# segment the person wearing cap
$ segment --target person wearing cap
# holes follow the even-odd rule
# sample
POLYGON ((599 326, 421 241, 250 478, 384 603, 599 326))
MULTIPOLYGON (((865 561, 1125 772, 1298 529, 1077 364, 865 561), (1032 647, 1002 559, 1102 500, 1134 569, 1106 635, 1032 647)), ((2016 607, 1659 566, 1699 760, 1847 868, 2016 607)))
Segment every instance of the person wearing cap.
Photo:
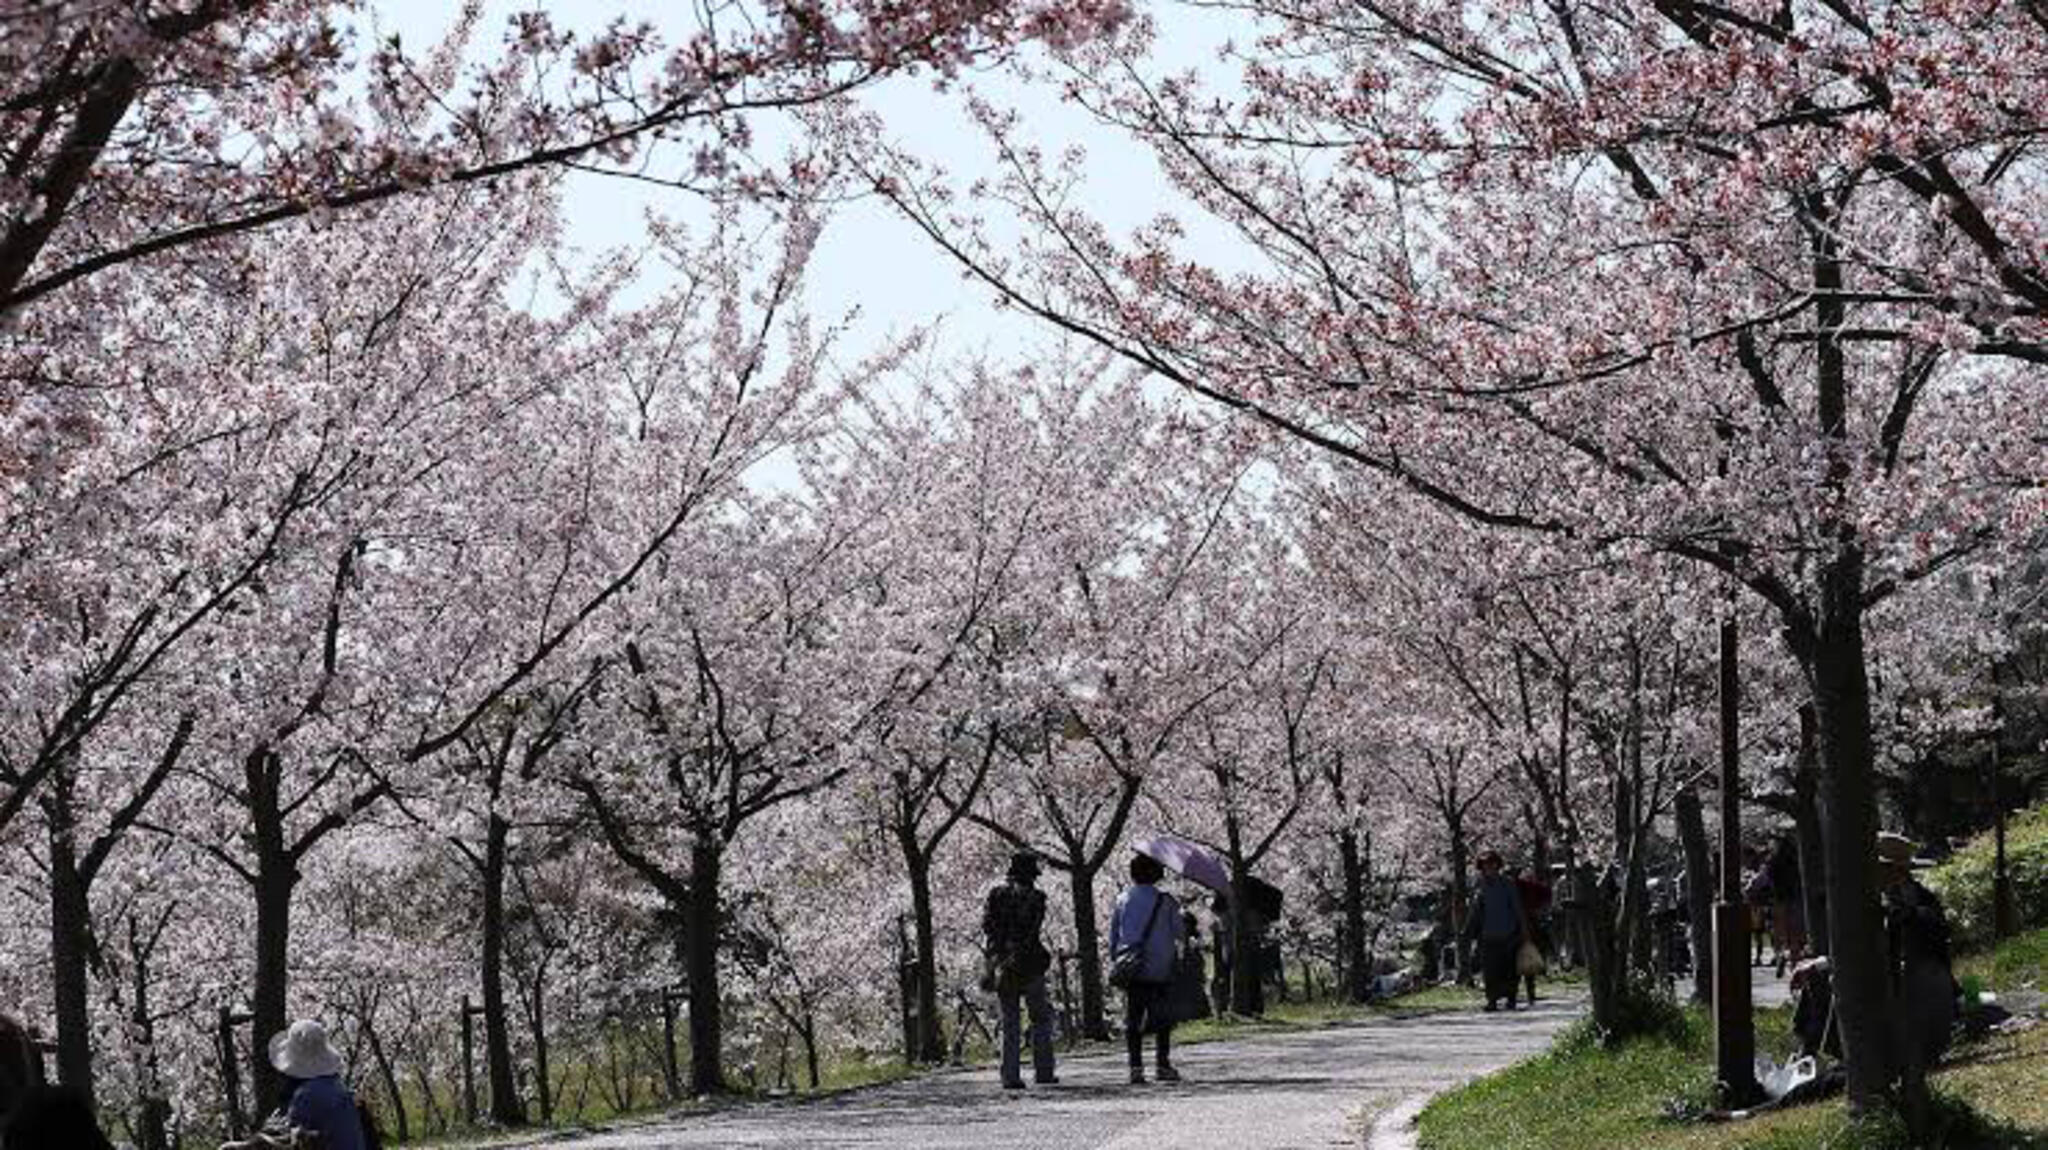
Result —
POLYGON ((1924 1073, 1948 1048, 1957 1011, 1958 990, 1951 967, 1950 924, 1940 898, 1914 877, 1914 867, 1924 865, 1917 858, 1918 844, 1902 835, 1886 832, 1877 837, 1878 878, 1882 889, 1899 1050, 1907 1065, 1924 1073))
POLYGON ((281 1112, 289 1134, 283 1141, 268 1132, 246 1146, 295 1145, 301 1132, 318 1134, 321 1150, 366 1150, 366 1140, 354 1096, 340 1078, 344 1062, 331 1043, 323 1025, 315 1020, 299 1020, 270 1039, 267 1049, 270 1064, 290 1081, 290 1095, 281 1112))
POLYGON ((989 986, 998 996, 1001 1019, 1001 1079, 1004 1089, 1024 1089, 1021 1073, 1022 1015, 1028 1007, 1035 1082, 1041 1085, 1057 1083, 1052 1037, 1053 1013, 1045 979, 1053 959, 1040 938, 1047 905, 1044 893, 1036 888, 1041 863, 1035 852, 1021 850, 1012 856, 1005 882, 989 890, 982 923, 990 971, 989 986))
POLYGON ((1466 937, 1477 941, 1486 998, 1485 1012, 1493 1012, 1502 998, 1510 1011, 1516 1008, 1519 977, 1515 960, 1523 937, 1524 909, 1515 883, 1503 874, 1503 860, 1498 852, 1488 850, 1477 859, 1481 877, 1463 930, 1466 937))

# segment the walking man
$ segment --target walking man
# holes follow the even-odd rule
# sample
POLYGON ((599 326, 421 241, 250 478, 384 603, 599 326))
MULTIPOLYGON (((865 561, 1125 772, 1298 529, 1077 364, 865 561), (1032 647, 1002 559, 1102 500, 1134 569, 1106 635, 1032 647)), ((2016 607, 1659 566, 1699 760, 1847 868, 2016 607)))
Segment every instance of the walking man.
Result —
POLYGON ((1524 916, 1521 899, 1515 883, 1503 874, 1503 861, 1498 852, 1489 850, 1480 856, 1478 863, 1481 877, 1464 929, 1465 936, 1478 942, 1486 1000, 1485 1011, 1494 1012, 1500 999, 1505 999, 1509 1010, 1515 1010, 1519 978, 1516 964, 1517 952, 1523 937, 1524 916))
POLYGON ((1052 1030, 1053 1013, 1045 978, 1053 959, 1040 938, 1047 905, 1045 894, 1036 887, 1041 865, 1035 852, 1021 851, 1012 856, 1006 881, 988 892, 983 921, 990 987, 998 996, 1001 1018, 1001 1079, 1004 1089, 1025 1089, 1020 1067, 1022 1010, 1028 1007, 1035 1082, 1042 1085, 1056 1083, 1052 1030))

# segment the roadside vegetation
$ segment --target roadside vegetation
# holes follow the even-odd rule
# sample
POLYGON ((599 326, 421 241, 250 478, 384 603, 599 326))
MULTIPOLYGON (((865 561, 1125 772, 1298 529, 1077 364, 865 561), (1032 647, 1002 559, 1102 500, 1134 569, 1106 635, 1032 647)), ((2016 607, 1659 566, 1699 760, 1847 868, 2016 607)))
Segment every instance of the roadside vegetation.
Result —
MULTIPOLYGON (((1572 1150, 1600 1145, 1636 1150, 1901 1150, 1934 1147, 2048 1150, 2048 1024, 1959 1044, 1934 1078, 1937 1126, 1930 1139, 1917 1141, 1889 1117, 1852 1123, 1841 1098, 1729 1122, 1707 1120, 1712 1094, 1712 1030, 1706 1012, 1689 1006, 1659 1031, 1607 1048, 1587 1022, 1572 1028, 1547 1053, 1443 1095, 1417 1119, 1424 1150, 1572 1150)), ((2048 947, 2048 927, 1957 962, 1958 979, 1994 990, 2002 1000, 2022 999, 2040 989, 2048 947)), ((1794 1047, 1789 1006, 1756 1012, 1758 1051, 1783 1059, 1794 1047)))

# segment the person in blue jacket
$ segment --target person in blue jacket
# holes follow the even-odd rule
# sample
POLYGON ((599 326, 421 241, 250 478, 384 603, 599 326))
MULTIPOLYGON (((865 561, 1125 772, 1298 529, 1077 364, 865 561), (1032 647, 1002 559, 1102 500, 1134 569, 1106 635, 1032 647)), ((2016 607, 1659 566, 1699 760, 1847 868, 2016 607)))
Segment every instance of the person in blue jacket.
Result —
POLYGON ((290 1129, 318 1133, 323 1150, 367 1150, 365 1135, 354 1096, 341 1079, 343 1060, 331 1043, 323 1026, 315 1020, 299 1020, 269 1040, 268 1054, 271 1065, 295 1084, 283 1114, 290 1129))
POLYGON ((1127 951, 1140 954, 1137 973, 1126 987, 1125 1031, 1131 1084, 1146 1084, 1142 1052, 1144 1034, 1149 1030, 1156 1038, 1155 1076, 1161 1082, 1177 1082, 1181 1076, 1170 1061, 1172 1015, 1168 1009, 1175 972, 1175 959, 1183 918, 1178 902, 1155 886, 1165 874, 1160 862, 1139 853, 1132 858, 1129 869, 1132 884, 1120 893, 1111 919, 1109 944, 1112 965, 1127 951))

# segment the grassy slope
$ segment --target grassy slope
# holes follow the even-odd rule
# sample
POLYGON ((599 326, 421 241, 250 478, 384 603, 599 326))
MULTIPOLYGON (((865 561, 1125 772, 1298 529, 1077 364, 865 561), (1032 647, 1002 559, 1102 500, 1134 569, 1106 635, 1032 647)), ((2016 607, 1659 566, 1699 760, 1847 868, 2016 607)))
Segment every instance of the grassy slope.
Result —
MULTIPOLYGON (((1701 1014, 1693 1011, 1683 1034, 1666 1039, 1644 1039, 1612 1052, 1568 1039, 1552 1052, 1444 1095, 1424 1111, 1419 1123, 1426 1150, 1581 1150, 1606 1146, 1664 1150, 1782 1150, 1828 1147, 1863 1150, 1904 1146, 1896 1130, 1851 1129, 1839 1100, 1730 1124, 1687 1123, 1669 1117, 1673 1102, 1697 1109, 1707 1097, 1712 1056, 1711 1035, 1701 1014)), ((1947 1098, 1965 1101, 2006 1129, 2000 1145, 2048 1149, 2048 1025, 2020 1035, 1996 1037, 1955 1055, 1936 1079, 1937 1090, 1947 1098)), ((1960 963, 1960 973, 1975 974, 2008 993, 2032 979, 2037 987, 2048 952, 2048 930, 2015 939, 1997 952, 1960 963)), ((1758 1049, 1781 1052, 1792 1048, 1787 1009, 1758 1013, 1758 1049)))

